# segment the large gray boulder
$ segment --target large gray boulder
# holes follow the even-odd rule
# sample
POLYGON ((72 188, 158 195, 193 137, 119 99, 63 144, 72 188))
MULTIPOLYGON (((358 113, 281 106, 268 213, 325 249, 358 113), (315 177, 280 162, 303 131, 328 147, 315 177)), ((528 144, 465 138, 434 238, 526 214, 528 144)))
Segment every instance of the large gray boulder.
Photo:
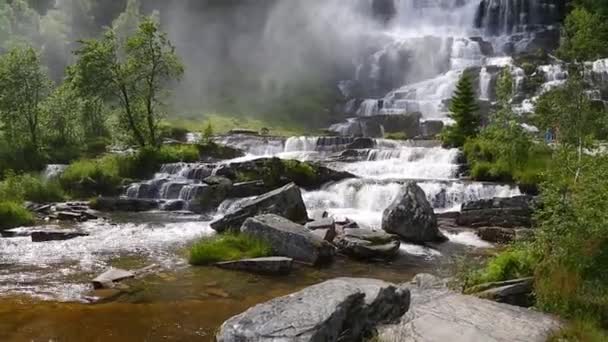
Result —
POLYGON ((296 342, 347 341, 360 341, 364 335, 373 331, 378 324, 390 323, 399 319, 409 308, 410 294, 408 290, 380 280, 352 278, 338 278, 312 286, 293 294, 278 298, 256 306, 239 315, 232 317, 222 325, 216 337, 218 342, 232 342, 239 341, 262 342, 292 341, 296 342))
POLYGON ((237 231, 247 218, 262 214, 276 214, 298 223, 305 223, 308 219, 306 207, 303 201, 300 189, 292 183, 280 188, 272 191, 244 203, 235 211, 227 214, 222 218, 211 223, 211 228, 220 233, 230 230, 237 231))
POLYGON ((422 189, 415 182, 408 182, 404 187, 401 193, 389 207, 383 212, 382 229, 386 232, 400 236, 404 240, 416 243, 434 242, 446 240, 445 236, 439 231, 436 216, 422 189))
POLYGON ((508 342, 516 341, 525 342, 544 342, 554 332, 560 329, 561 325, 559 321, 552 316, 523 308, 481 299, 476 297, 463 295, 453 292, 444 287, 439 279, 432 281, 433 276, 426 276, 423 280, 415 279, 415 283, 403 285, 410 289, 412 298, 411 310, 404 315, 398 324, 386 325, 379 328, 379 340, 386 342, 508 342))
POLYGON ((313 233, 308 229, 301 225, 274 214, 266 214, 247 219, 243 224, 241 228, 241 232, 268 242, 271 246, 275 255, 289 257, 299 261, 312 264, 316 264, 331 259, 335 253, 335 248, 329 243, 313 233))
POLYGON ((384 232, 377 232, 366 229, 344 229, 344 233, 336 239, 335 243, 341 253, 359 259, 386 259, 394 257, 398 254, 400 246, 399 238, 395 235, 388 234, 384 232))

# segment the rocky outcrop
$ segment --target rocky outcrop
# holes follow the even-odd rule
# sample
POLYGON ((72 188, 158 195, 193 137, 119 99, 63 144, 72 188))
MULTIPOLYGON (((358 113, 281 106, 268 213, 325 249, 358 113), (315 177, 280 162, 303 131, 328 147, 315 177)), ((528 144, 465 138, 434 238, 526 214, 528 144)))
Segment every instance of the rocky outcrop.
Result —
POLYGON ((64 230, 46 230, 44 231, 36 231, 31 233, 31 238, 32 242, 37 242, 60 241, 68 240, 76 238, 88 236, 89 234, 78 231, 64 230))
POLYGON ((343 234, 337 238, 335 243, 338 248, 339 252, 352 257, 360 259, 387 259, 395 257, 399 253, 400 242, 397 236, 388 234, 383 232, 377 232, 366 229, 345 229, 343 234))
POLYGON ((422 189, 415 182, 409 182, 404 187, 401 193, 389 207, 383 212, 382 229, 388 233, 395 234, 407 241, 418 243, 445 241, 445 236, 439 231, 436 216, 422 189))
POLYGON ((387 342, 442 342, 446 341, 457 342, 484 341, 507 342, 515 341, 544 342, 554 332, 560 329, 560 322, 552 316, 522 308, 455 293, 442 286, 441 280, 431 281, 432 276, 427 276, 425 280, 404 285, 410 289, 412 298, 411 310, 404 315, 398 324, 386 325, 379 328, 379 340, 387 342))
POLYGON ((463 204, 461 213, 457 219, 457 225, 468 227, 502 227, 506 228, 523 227, 530 227, 532 222, 533 197, 528 196, 520 196, 509 198, 497 198, 486 200, 479 200, 463 204))
POLYGON ((229 194, 229 198, 241 198, 261 195, 271 190, 265 184, 262 180, 254 180, 256 181, 241 182, 233 184, 231 191, 229 194))
POLYGON ((143 199, 129 198, 118 198, 104 197, 100 197, 91 201, 90 207, 96 210, 103 211, 111 211, 134 212, 140 212, 153 210, 159 208, 160 202, 156 200, 143 199))
POLYGON ((221 233, 230 230, 239 230, 241 226, 246 219, 261 214, 276 214, 298 223, 305 223, 308 217, 305 205, 303 201, 300 189, 295 184, 291 183, 281 188, 271 191, 252 200, 247 201, 241 204, 240 208, 233 212, 228 213, 222 218, 211 223, 211 228, 221 233))
POLYGON ((216 337, 218 342, 249 341, 358 341, 371 332, 379 325, 393 322, 403 315, 409 308, 410 295, 408 290, 380 280, 351 278, 337 278, 307 288, 299 292, 260 304, 226 321, 221 327, 216 337))
POLYGON ((253 273, 273 275, 283 275, 287 274, 291 271, 293 263, 293 259, 284 257, 266 257, 262 258, 246 259, 232 261, 222 262, 214 264, 218 267, 226 269, 244 271, 253 273))
POLYGON ((533 286, 534 281, 532 277, 499 282, 481 284, 467 290, 467 293, 471 293, 480 298, 492 300, 498 302, 524 307, 530 307, 534 305, 533 286))
POLYGON ((282 217, 272 214, 266 214, 247 219, 243 224, 241 228, 241 232, 269 243, 273 250, 273 254, 288 257, 301 262, 312 264, 318 264, 322 262, 330 260, 335 254, 335 248, 330 244, 319 237, 303 226, 282 217))
POLYGON ((299 186, 307 188, 317 188, 326 183, 334 181, 338 181, 349 178, 355 178, 355 176, 347 172, 337 171, 315 163, 303 162, 295 160, 282 160, 278 158, 264 158, 254 160, 223 165, 217 169, 216 175, 225 177, 235 181, 250 181, 263 180, 266 185, 271 186, 282 185, 293 182, 299 186))
POLYGON ((226 177, 213 176, 203 179, 204 185, 197 189, 197 196, 191 204, 189 209, 194 212, 199 213, 212 210, 216 208, 231 194, 233 185, 232 181, 226 177))

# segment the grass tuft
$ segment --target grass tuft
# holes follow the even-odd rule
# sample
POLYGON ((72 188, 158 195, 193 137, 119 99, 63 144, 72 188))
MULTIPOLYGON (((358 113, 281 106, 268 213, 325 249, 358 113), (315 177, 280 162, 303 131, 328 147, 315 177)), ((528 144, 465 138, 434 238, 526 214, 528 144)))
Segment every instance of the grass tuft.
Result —
POLYGON ((201 240, 191 247, 189 262, 193 265, 207 265, 218 262, 240 260, 238 259, 265 257, 271 255, 272 250, 270 245, 265 241, 251 237, 245 234, 228 234, 201 240))
POLYGON ((23 226, 28 226, 33 225, 35 221, 33 215, 21 205, 15 202, 7 201, 2 201, 0 204, 0 230, 9 229, 18 227, 23 226))

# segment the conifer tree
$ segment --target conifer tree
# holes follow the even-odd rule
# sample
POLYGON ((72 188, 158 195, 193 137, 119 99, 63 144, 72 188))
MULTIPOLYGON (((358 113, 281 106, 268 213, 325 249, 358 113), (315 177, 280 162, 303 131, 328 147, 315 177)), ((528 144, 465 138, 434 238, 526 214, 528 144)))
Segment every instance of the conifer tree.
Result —
POLYGON ((468 138, 476 136, 479 132, 481 121, 480 117, 478 113, 479 107, 476 100, 476 95, 469 77, 467 74, 463 74, 458 83, 454 94, 451 101, 449 117, 455 121, 453 125, 446 128, 442 135, 442 139, 445 146, 452 147, 462 147, 468 138))

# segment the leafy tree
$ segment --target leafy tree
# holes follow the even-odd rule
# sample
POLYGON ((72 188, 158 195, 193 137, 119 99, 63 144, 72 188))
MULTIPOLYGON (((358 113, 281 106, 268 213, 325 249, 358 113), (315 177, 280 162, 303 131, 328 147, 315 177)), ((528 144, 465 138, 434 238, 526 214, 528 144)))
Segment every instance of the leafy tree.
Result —
POLYGON ((582 7, 576 7, 568 16, 565 20, 562 37, 562 42, 558 52, 561 57, 567 60, 581 63, 585 61, 597 59, 608 56, 608 21, 598 13, 594 13, 582 7))
POLYGON ((41 116, 42 110, 41 105, 50 92, 51 84, 45 72, 41 66, 38 53, 30 47, 23 46, 14 48, 0 58, 0 119, 3 125, 3 130, 8 140, 16 144, 27 145, 35 151, 39 150, 41 142, 41 116))
POLYGON ((126 46, 121 44, 113 30, 108 30, 102 39, 82 41, 82 45, 76 52, 78 60, 70 72, 70 78, 82 94, 91 95, 117 106, 118 125, 131 141, 142 147, 150 146, 157 147, 160 141, 158 127, 163 115, 163 100, 167 94, 166 87, 170 82, 180 77, 183 73, 183 66, 172 45, 164 33, 160 30, 158 22, 148 17, 140 23, 137 33, 127 39, 126 46), (124 57, 120 51, 125 51, 124 57))
POLYGON ((481 119, 478 113, 479 107, 476 100, 476 96, 469 76, 463 74, 458 82, 455 93, 452 99, 450 107, 450 118, 455 121, 454 125, 447 127, 442 135, 442 139, 445 146, 458 147, 463 146, 467 138, 475 137, 480 130, 481 119))

